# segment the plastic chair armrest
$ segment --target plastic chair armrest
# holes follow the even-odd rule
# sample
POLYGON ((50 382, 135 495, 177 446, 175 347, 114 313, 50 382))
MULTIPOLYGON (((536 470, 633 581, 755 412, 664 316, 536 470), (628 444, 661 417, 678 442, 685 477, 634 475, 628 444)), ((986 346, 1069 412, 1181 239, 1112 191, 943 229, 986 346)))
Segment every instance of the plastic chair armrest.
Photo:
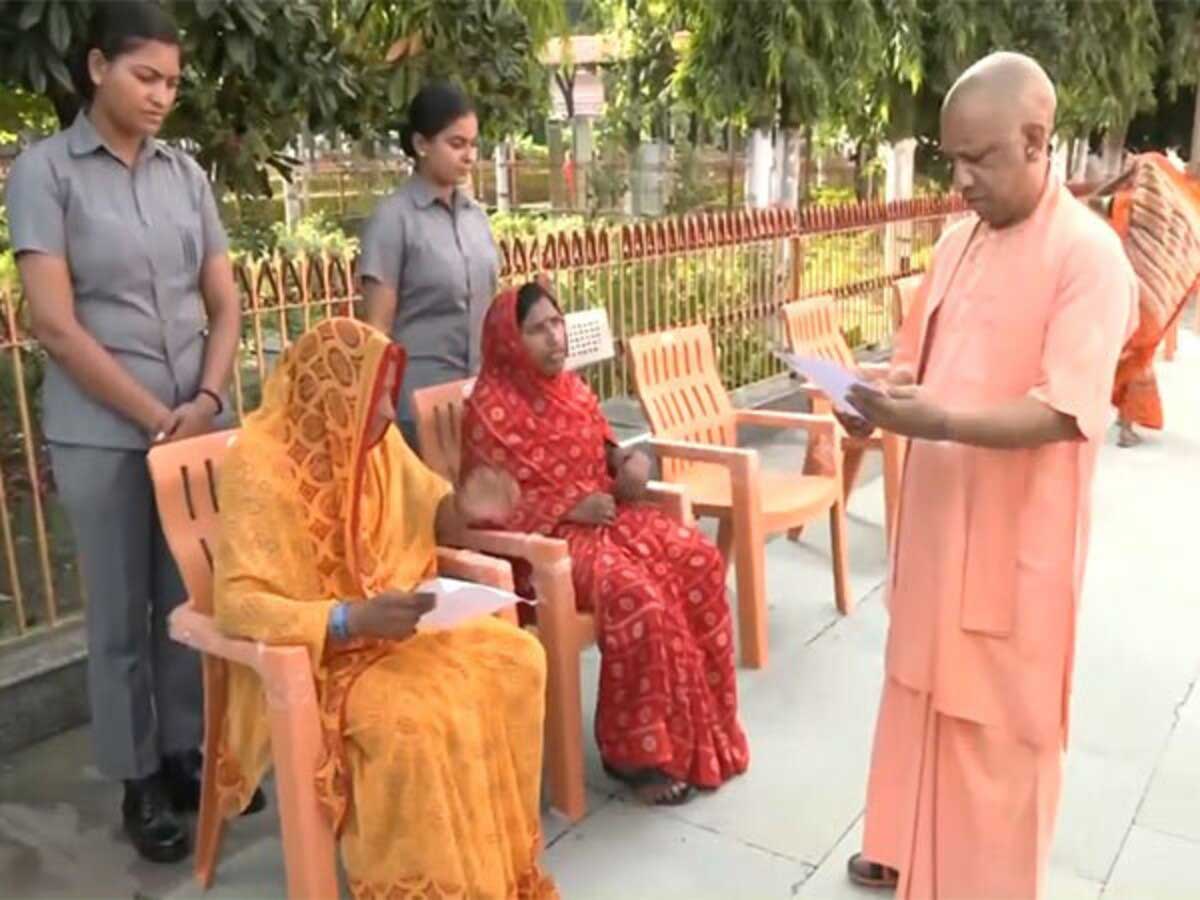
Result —
POLYGON ((513 581, 511 565, 504 560, 470 549, 437 547, 438 573, 445 575, 508 591, 513 591, 513 581))
POLYGON ((691 502, 686 490, 683 486, 659 481, 652 481, 647 484, 646 495, 647 500, 661 507, 666 514, 681 525, 694 525, 694 516, 691 502))

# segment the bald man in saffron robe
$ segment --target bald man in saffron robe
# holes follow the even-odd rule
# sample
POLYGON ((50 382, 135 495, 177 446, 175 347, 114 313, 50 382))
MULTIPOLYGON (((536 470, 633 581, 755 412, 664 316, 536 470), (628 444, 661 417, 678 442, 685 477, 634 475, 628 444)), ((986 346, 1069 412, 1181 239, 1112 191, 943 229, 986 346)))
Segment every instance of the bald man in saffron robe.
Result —
POLYGON ((897 897, 1014 900, 1041 897, 1058 802, 1072 678, 1076 618, 1088 539, 1092 477, 1099 445, 1111 418, 1110 394, 1120 347, 1136 326, 1137 282, 1115 233, 1061 184, 1050 171, 1049 150, 1055 115, 1055 89, 1037 62, 1016 53, 996 53, 968 68, 946 97, 941 114, 941 147, 953 166, 955 184, 973 213, 940 239, 911 317, 898 337, 888 378, 853 392, 852 401, 862 418, 843 419, 852 432, 877 426, 910 438, 890 574, 886 672, 868 784, 864 850, 849 861, 849 876, 860 884, 895 888, 897 897))

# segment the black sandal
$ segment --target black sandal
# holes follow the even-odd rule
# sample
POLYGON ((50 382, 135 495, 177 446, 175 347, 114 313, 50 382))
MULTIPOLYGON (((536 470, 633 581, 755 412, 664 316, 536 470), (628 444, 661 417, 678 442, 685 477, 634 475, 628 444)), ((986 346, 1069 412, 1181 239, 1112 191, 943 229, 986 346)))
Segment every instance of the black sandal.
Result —
POLYGON ((859 886, 875 889, 893 889, 897 886, 899 873, 894 869, 866 859, 861 853, 856 853, 847 862, 847 873, 850 881, 859 886))

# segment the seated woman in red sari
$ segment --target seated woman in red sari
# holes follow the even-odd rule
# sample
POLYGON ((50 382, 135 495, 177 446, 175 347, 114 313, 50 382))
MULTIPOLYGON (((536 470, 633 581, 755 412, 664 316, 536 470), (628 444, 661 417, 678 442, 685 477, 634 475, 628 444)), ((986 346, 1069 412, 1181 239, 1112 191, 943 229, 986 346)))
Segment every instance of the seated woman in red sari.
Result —
POLYGON ((564 369, 567 349, 564 319, 554 299, 542 284, 532 283, 495 299, 483 326, 483 368, 466 406, 463 428, 463 475, 482 465, 505 469, 520 483, 521 501, 505 528, 547 534, 568 541, 578 608, 594 613, 602 658, 595 732, 608 775, 632 785, 643 802, 671 806, 688 800, 695 789, 713 789, 748 768, 748 744, 738 720, 731 617, 725 591, 725 564, 717 548, 694 528, 682 527, 653 506, 641 502, 651 465, 645 455, 618 450, 595 396, 578 376, 564 369))

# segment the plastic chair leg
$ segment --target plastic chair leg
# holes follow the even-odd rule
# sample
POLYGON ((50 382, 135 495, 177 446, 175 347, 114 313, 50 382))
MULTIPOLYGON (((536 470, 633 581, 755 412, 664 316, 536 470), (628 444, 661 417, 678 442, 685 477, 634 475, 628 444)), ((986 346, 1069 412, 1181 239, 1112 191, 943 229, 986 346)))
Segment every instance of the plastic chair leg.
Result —
POLYGON ((732 520, 730 516, 721 516, 718 521, 717 547, 725 562, 725 572, 727 577, 730 568, 734 561, 734 536, 732 520))
POLYGON ((768 660, 768 629, 765 572, 765 537, 757 510, 735 502, 733 515, 737 521, 733 524, 736 572, 739 631, 742 666, 752 669, 765 668, 768 660))
POLYGON ((830 508, 830 514, 832 561, 836 602, 839 612, 846 616, 853 610, 853 600, 849 578, 847 544, 847 525, 844 501, 839 501, 830 508))
POLYGON ((311 673, 306 664, 302 667, 290 664, 295 660, 280 661, 264 659, 264 679, 267 685, 271 735, 289 900, 322 900, 338 896, 334 836, 318 800, 314 779, 323 745, 311 673))
POLYGON ((544 748, 552 805, 570 821, 579 821, 586 812, 586 802, 579 639, 570 568, 567 564, 539 574, 537 589, 540 600, 538 614, 539 636, 546 651, 547 671, 545 738, 544 748))
POLYGON ((211 886, 219 854, 224 824, 217 797, 217 766, 225 719, 223 701, 226 696, 227 662, 205 654, 203 661, 205 731, 203 743, 203 766, 200 804, 196 827, 194 857, 194 872, 201 887, 206 890, 211 886))
POLYGON ((855 486, 865 453, 865 447, 859 446, 843 445, 843 469, 844 499, 848 501, 855 486))
POLYGON ((579 652, 577 648, 565 647, 548 654, 546 723, 545 728, 545 751, 550 785, 552 806, 574 823, 584 817, 587 808, 583 746, 583 731, 579 652))

